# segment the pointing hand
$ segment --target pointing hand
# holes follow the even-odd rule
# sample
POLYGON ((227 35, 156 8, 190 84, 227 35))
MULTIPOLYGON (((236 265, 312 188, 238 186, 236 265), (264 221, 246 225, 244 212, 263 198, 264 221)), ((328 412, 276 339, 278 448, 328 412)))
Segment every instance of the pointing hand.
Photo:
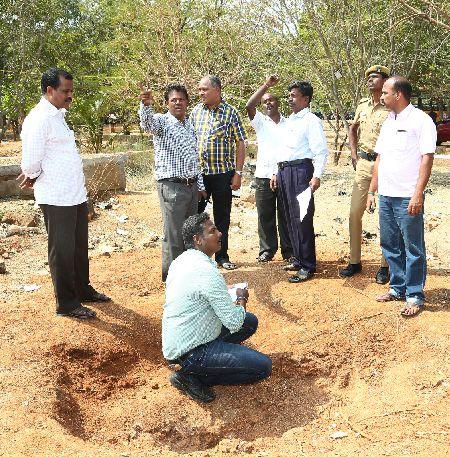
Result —
POLYGON ((140 94, 139 97, 142 102, 143 102, 144 106, 148 106, 152 105, 154 101, 153 96, 151 90, 145 88, 143 84, 139 82, 138 86, 140 90, 140 94))

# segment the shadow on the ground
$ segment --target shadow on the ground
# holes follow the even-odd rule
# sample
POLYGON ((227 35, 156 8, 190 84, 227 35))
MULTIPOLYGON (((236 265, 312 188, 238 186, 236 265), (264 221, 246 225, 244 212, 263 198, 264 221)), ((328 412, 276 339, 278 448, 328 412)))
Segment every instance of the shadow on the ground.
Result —
POLYGON ((114 301, 102 304, 98 303, 93 305, 102 312, 108 316, 108 320, 102 319, 86 320, 86 324, 101 331, 109 333, 138 353, 138 355, 153 364, 160 363, 164 363, 161 346, 161 321, 149 318, 137 313, 130 308, 123 306, 114 301))
POLYGON ((212 424, 221 424, 218 428, 209 428, 192 426, 188 422, 182 423, 176 419, 146 431, 154 436, 158 442, 176 452, 186 453, 211 449, 224 439, 237 439, 246 441, 238 451, 245 453, 251 452, 251 442, 261 437, 280 437, 290 429, 303 426, 316 418, 318 413, 317 408, 328 401, 327 393, 316 386, 317 370, 310 365, 307 369, 289 353, 269 354, 273 362, 273 372, 270 378, 260 383, 244 386, 215 386, 217 397, 213 404, 201 405, 211 416, 212 424))
POLYGON ((441 276, 449 277, 450 275, 450 269, 443 268, 439 269, 435 269, 431 268, 432 269, 427 269, 427 275, 441 276))
POLYGON ((426 310, 431 312, 442 311, 450 311, 450 290, 447 288, 436 288, 438 289, 425 290, 426 300, 426 310))
POLYGON ((146 383, 146 379, 138 372, 142 361, 146 360, 146 369, 165 364, 161 349, 161 323, 137 313, 114 302, 99 304, 92 304, 102 310, 108 319, 97 319, 84 321, 85 326, 94 327, 94 334, 110 333, 116 340, 108 345, 100 336, 99 340, 89 338, 78 345, 64 342, 51 348, 48 354, 51 359, 55 377, 56 397, 53 408, 53 416, 70 434, 85 440, 89 439, 91 435, 87 426, 85 408, 93 402, 99 405, 100 411, 102 402, 112 396, 146 383), (98 340, 104 341, 98 346, 98 340))
MULTIPOLYGON (((286 283, 286 287, 292 288, 292 293, 297 294, 304 287, 308 287, 309 282, 316 281, 335 279, 340 281, 343 286, 355 289, 361 292, 374 282, 375 275, 379 268, 379 263, 374 261, 365 263, 361 273, 350 278, 346 279, 339 277, 338 270, 345 265, 337 261, 319 261, 317 265, 317 271, 311 280, 297 284, 288 284, 288 278, 296 273, 282 270, 283 262, 274 261, 266 263, 240 263, 238 270, 226 271, 222 270, 228 284, 239 283, 245 281, 249 283, 249 287, 253 289, 258 302, 268 307, 273 312, 281 316, 294 323, 300 323, 300 316, 289 312, 283 305, 283 299, 275 295, 273 291, 273 287, 280 283, 286 283)), ((252 301, 252 296, 250 296, 250 304, 252 301)), ((328 287, 334 287, 329 284, 328 287)))

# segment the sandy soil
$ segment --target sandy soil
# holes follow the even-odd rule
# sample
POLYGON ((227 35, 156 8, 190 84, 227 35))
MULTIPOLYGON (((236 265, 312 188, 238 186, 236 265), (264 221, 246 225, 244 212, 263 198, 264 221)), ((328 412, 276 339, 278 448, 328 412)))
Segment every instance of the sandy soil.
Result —
MULTIPOLYGON (((91 279, 95 287, 113 297, 113 303, 94 305, 99 318, 85 323, 55 316, 50 275, 46 261, 46 237, 38 217, 38 232, 0 238, 0 251, 9 274, 0 275, 0 456, 8 456, 240 456, 382 456, 447 456, 450 430, 448 416, 449 295, 448 291, 449 253, 448 161, 436 161, 427 201, 427 238, 429 273, 426 289, 429 306, 419 317, 407 321, 399 316, 400 303, 378 304, 373 297, 386 289, 372 282, 379 258, 378 236, 366 238, 363 248, 364 273, 346 281, 338 277, 337 268, 347 261, 347 221, 352 175, 351 166, 329 167, 316 198, 318 274, 304 285, 287 284, 287 274, 280 270, 281 256, 266 265, 257 264, 256 209, 245 191, 232 208, 231 257, 241 268, 225 273, 228 283, 249 281, 251 298, 248 309, 258 315, 261 325, 249 345, 272 356, 274 367, 273 375, 264 382, 250 386, 216 387, 217 400, 209 405, 198 404, 181 395, 168 382, 171 369, 161 356, 161 319, 164 289, 160 281, 160 243, 154 239, 161 234, 161 220, 155 192, 128 192, 116 196, 111 209, 96 208, 98 215, 90 224, 91 279), (39 290, 25 292, 23 285, 39 285, 39 290), (336 432, 344 432, 341 439, 332 438, 336 432), (129 218, 121 223, 118 218, 125 214, 129 218)), ((39 213, 30 201, 0 201, 2 220, 0 235, 5 235, 11 224, 26 225, 39 213)), ((377 233, 377 217, 365 215, 364 227, 370 234, 377 233)))

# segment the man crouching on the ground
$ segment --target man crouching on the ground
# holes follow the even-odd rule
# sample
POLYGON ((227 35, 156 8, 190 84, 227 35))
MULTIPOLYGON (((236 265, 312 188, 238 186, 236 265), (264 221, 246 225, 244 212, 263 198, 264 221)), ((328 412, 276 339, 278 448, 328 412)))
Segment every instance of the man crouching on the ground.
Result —
POLYGON ((210 386, 217 385, 247 384, 269 377, 272 367, 271 359, 265 355, 240 344, 256 332, 258 321, 255 315, 246 311, 248 296, 248 290, 237 289, 237 301, 233 302, 224 279, 211 257, 221 249, 221 234, 206 212, 189 217, 185 222, 182 231, 184 243, 187 250, 174 260, 170 267, 166 283, 166 301, 163 314, 162 333, 163 355, 171 363, 178 363, 182 368, 170 377, 171 384, 195 400, 206 402, 214 401, 215 395, 210 386))

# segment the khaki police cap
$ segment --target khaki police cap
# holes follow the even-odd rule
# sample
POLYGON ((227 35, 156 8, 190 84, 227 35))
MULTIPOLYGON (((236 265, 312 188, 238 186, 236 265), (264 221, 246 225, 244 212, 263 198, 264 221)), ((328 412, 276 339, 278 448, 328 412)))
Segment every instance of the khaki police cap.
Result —
POLYGON ((374 65, 370 67, 365 71, 365 78, 367 79, 370 74, 373 73, 378 73, 386 77, 389 77, 389 73, 390 73, 388 68, 384 66, 378 65, 374 65))

